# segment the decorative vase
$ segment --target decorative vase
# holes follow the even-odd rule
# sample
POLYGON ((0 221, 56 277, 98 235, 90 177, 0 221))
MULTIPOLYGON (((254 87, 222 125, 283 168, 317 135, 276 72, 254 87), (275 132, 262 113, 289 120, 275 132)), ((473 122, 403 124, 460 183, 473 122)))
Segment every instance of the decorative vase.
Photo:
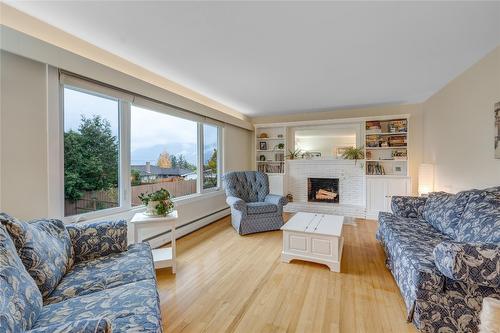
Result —
POLYGON ((157 214, 156 207, 160 201, 149 201, 146 207, 146 210, 144 214, 150 216, 160 216, 157 214))

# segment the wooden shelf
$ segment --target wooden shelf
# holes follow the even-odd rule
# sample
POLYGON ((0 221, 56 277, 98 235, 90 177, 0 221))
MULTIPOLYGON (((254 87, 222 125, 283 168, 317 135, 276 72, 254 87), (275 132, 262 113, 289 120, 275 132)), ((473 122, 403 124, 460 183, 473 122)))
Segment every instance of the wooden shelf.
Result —
POLYGON ((405 162, 409 161, 406 159, 402 159, 398 160, 394 159, 388 159, 384 160, 384 159, 375 160, 371 159, 373 160, 364 160, 367 162, 405 162))
POLYGON ((259 141, 272 140, 283 140, 287 139, 285 137, 281 138, 258 138, 259 137, 255 138, 259 141))
POLYGON ((374 150, 391 149, 406 149, 409 147, 407 146, 400 146, 398 147, 367 147, 364 149, 369 150, 374 150))
POLYGON ((406 135, 409 133, 407 132, 384 132, 382 133, 365 133, 365 136, 380 135, 406 135))
POLYGON ((269 149, 267 150, 255 150, 258 152, 284 152, 284 149, 269 150, 269 149))

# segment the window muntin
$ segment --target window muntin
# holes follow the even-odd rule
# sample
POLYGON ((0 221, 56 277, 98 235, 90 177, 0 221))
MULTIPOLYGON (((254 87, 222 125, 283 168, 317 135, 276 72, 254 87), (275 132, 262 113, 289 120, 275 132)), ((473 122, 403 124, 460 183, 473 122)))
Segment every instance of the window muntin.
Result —
POLYGON ((142 193, 150 193, 163 188, 167 189, 176 198, 197 193, 198 169, 197 164, 198 138, 196 122, 135 106, 131 106, 131 198, 132 206, 143 205, 137 196, 142 193))
POLYGON ((66 86, 63 90, 64 96, 64 194, 65 199, 64 210, 64 216, 77 215, 120 206, 119 169, 120 148, 119 127, 119 100, 71 88, 66 86))
POLYGON ((219 155, 219 129, 217 126, 208 124, 203 124, 203 156, 202 160, 203 166, 203 171, 202 175, 203 183, 203 189, 207 189, 214 188, 218 187, 219 155))

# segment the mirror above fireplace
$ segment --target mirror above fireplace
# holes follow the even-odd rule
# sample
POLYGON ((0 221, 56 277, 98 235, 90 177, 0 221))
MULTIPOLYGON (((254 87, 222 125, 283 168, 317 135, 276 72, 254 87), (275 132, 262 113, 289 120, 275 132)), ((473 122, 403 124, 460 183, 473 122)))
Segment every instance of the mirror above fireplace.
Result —
POLYGON ((295 149, 299 149, 303 153, 309 153, 311 158, 334 159, 340 158, 345 148, 359 145, 358 141, 360 129, 358 124, 354 125, 355 124, 331 124, 333 125, 317 126, 312 126, 298 127, 293 129, 295 149))

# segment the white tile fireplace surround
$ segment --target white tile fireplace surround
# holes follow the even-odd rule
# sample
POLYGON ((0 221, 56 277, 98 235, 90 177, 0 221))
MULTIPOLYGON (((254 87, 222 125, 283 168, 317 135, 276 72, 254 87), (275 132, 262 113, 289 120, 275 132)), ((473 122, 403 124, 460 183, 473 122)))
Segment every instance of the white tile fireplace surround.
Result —
POLYGON ((296 212, 300 211, 342 215, 346 216, 363 218, 366 216, 365 189, 365 178, 363 165, 364 161, 355 162, 348 160, 322 159, 304 159, 300 160, 286 160, 286 176, 287 192, 293 194, 293 202, 285 206, 285 211, 292 212, 296 212), (339 178, 339 203, 308 202, 308 178, 339 178))

